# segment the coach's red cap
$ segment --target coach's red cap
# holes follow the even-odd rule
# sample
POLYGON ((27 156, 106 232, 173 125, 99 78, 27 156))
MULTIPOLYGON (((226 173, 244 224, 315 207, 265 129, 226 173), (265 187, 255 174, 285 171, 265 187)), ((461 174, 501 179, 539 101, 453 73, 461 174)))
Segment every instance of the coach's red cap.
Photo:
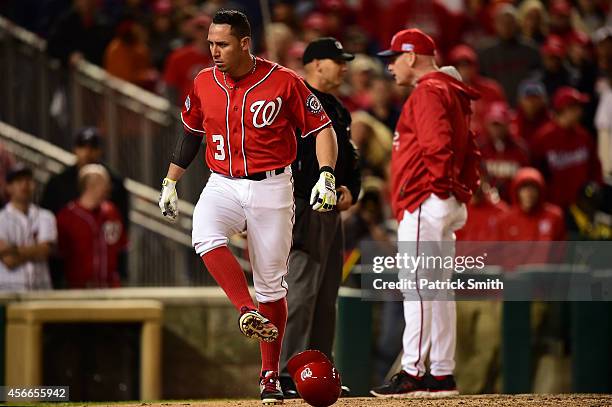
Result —
POLYGON ((590 99, 589 95, 581 92, 574 88, 565 86, 558 89, 554 95, 553 100, 553 106, 556 111, 560 111, 568 106, 576 104, 583 104, 587 103, 590 99))
POLYGON ((378 56, 385 57, 395 56, 404 52, 412 52, 423 55, 434 55, 436 48, 434 40, 428 35, 418 29, 406 29, 395 34, 392 39, 390 48, 377 54, 378 56))

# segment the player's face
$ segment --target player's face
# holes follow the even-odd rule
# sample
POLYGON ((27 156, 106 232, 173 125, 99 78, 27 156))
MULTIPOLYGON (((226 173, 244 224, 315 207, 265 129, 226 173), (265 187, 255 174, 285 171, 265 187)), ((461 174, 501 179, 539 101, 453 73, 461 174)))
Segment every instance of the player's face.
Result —
POLYGON ((319 62, 319 70, 323 78, 328 85, 330 89, 334 89, 339 87, 342 83, 343 79, 346 74, 347 70, 347 65, 345 61, 340 60, 338 61, 330 59, 324 59, 319 62))
POLYGON ((212 57, 217 68, 222 72, 230 74, 241 65, 242 59, 249 55, 250 38, 246 37, 239 39, 231 33, 231 26, 227 24, 216 24, 212 23, 208 32, 208 40, 212 57))
POLYGON ((405 52, 394 57, 389 61, 388 68, 391 73, 394 77, 397 84, 403 86, 411 86, 413 82, 414 78, 413 66, 416 59, 416 55, 411 52, 405 52))

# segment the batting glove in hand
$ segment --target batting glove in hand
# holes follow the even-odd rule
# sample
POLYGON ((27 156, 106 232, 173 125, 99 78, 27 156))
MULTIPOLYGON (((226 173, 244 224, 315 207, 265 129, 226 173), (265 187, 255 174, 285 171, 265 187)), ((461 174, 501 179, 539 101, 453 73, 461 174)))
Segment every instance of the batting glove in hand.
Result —
POLYGON ((335 207, 337 198, 335 188, 335 178, 331 171, 333 169, 329 168, 330 172, 324 167, 321 171, 319 179, 312 190, 310 201, 313 210, 320 212, 326 212, 331 210, 335 207))
POLYGON ((159 200, 159 206, 164 217, 165 217, 172 222, 175 222, 178 216, 178 198, 175 186, 177 182, 168 178, 164 178, 162 183, 162 187, 159 200))

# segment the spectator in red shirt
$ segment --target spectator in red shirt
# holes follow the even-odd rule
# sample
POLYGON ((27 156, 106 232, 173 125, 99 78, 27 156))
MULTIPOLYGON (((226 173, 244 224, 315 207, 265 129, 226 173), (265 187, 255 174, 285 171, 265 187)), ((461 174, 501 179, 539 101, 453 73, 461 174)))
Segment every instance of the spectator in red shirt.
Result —
POLYGON ((67 288, 91 288, 120 287, 120 282, 118 267, 119 252, 126 250, 127 238, 124 226, 117 208, 107 199, 111 186, 110 177, 104 166, 97 164, 90 164, 83 167, 79 173, 79 185, 82 195, 76 200, 71 202, 59 212, 57 217, 59 250, 64 262, 64 271, 67 288))
POLYGON ((556 114, 553 120, 544 125, 535 135, 531 146, 532 162, 541 169, 547 181, 549 201, 559 206, 564 210, 574 203, 582 186, 591 181, 602 182, 602 170, 593 138, 580 124, 583 109, 582 105, 589 101, 589 97, 573 88, 567 87, 561 87, 556 93, 553 99, 553 104, 556 114))
MULTIPOLYGON (((565 226, 561 208, 555 205, 545 202, 546 191, 542 174, 534 168, 526 167, 518 171, 513 183, 512 193, 513 197, 513 203, 510 209, 501 218, 498 223, 498 241, 519 241, 523 242, 546 241, 563 241, 566 237, 565 226)), ((507 269, 513 269, 516 265, 531 264, 540 264, 547 263, 555 253, 551 251, 551 246, 540 244, 526 244, 522 245, 505 245, 506 253, 501 259, 507 269)))
POLYGON ((485 129, 485 116, 490 105, 495 102, 506 102, 506 98, 503 90, 500 84, 494 80, 484 77, 479 74, 479 67, 477 55, 473 49, 466 45, 458 45, 449 53, 449 60, 451 64, 455 66, 461 75, 463 82, 477 90, 480 94, 480 98, 472 102, 472 106, 473 114, 471 122, 471 129, 476 132, 479 141, 483 141, 483 136, 485 129))
POLYGON ((518 102, 515 116, 513 122, 513 132, 529 146, 537 130, 545 124, 549 122, 551 116, 547 106, 547 94, 544 85, 538 81, 528 80, 521 83, 518 90, 518 102))
POLYGON ((192 87, 195 76, 203 69, 207 67, 211 64, 211 59, 209 47, 207 40, 207 34, 211 19, 206 15, 202 14, 192 19, 190 25, 193 42, 190 44, 177 49, 170 54, 167 61, 163 76, 167 94, 170 99, 178 105, 182 105, 192 87))
POLYGON ((488 175, 490 185, 497 190, 501 198, 507 202, 511 200, 509 188, 511 182, 519 168, 528 165, 529 161, 526 147, 524 142, 511 133, 510 127, 511 119, 511 113, 506 103, 496 102, 490 105, 485 121, 487 141, 481 146, 482 163, 488 175))

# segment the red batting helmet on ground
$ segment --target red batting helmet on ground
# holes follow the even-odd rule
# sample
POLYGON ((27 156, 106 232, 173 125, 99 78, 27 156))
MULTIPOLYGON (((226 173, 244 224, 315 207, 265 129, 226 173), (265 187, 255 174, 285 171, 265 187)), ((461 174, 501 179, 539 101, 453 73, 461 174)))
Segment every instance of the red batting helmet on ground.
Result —
POLYGON ((299 394, 309 405, 316 407, 328 407, 335 403, 339 397, 341 392, 341 382, 339 373, 330 361, 322 352, 314 350, 307 350, 292 357, 289 361, 287 367, 299 394))

